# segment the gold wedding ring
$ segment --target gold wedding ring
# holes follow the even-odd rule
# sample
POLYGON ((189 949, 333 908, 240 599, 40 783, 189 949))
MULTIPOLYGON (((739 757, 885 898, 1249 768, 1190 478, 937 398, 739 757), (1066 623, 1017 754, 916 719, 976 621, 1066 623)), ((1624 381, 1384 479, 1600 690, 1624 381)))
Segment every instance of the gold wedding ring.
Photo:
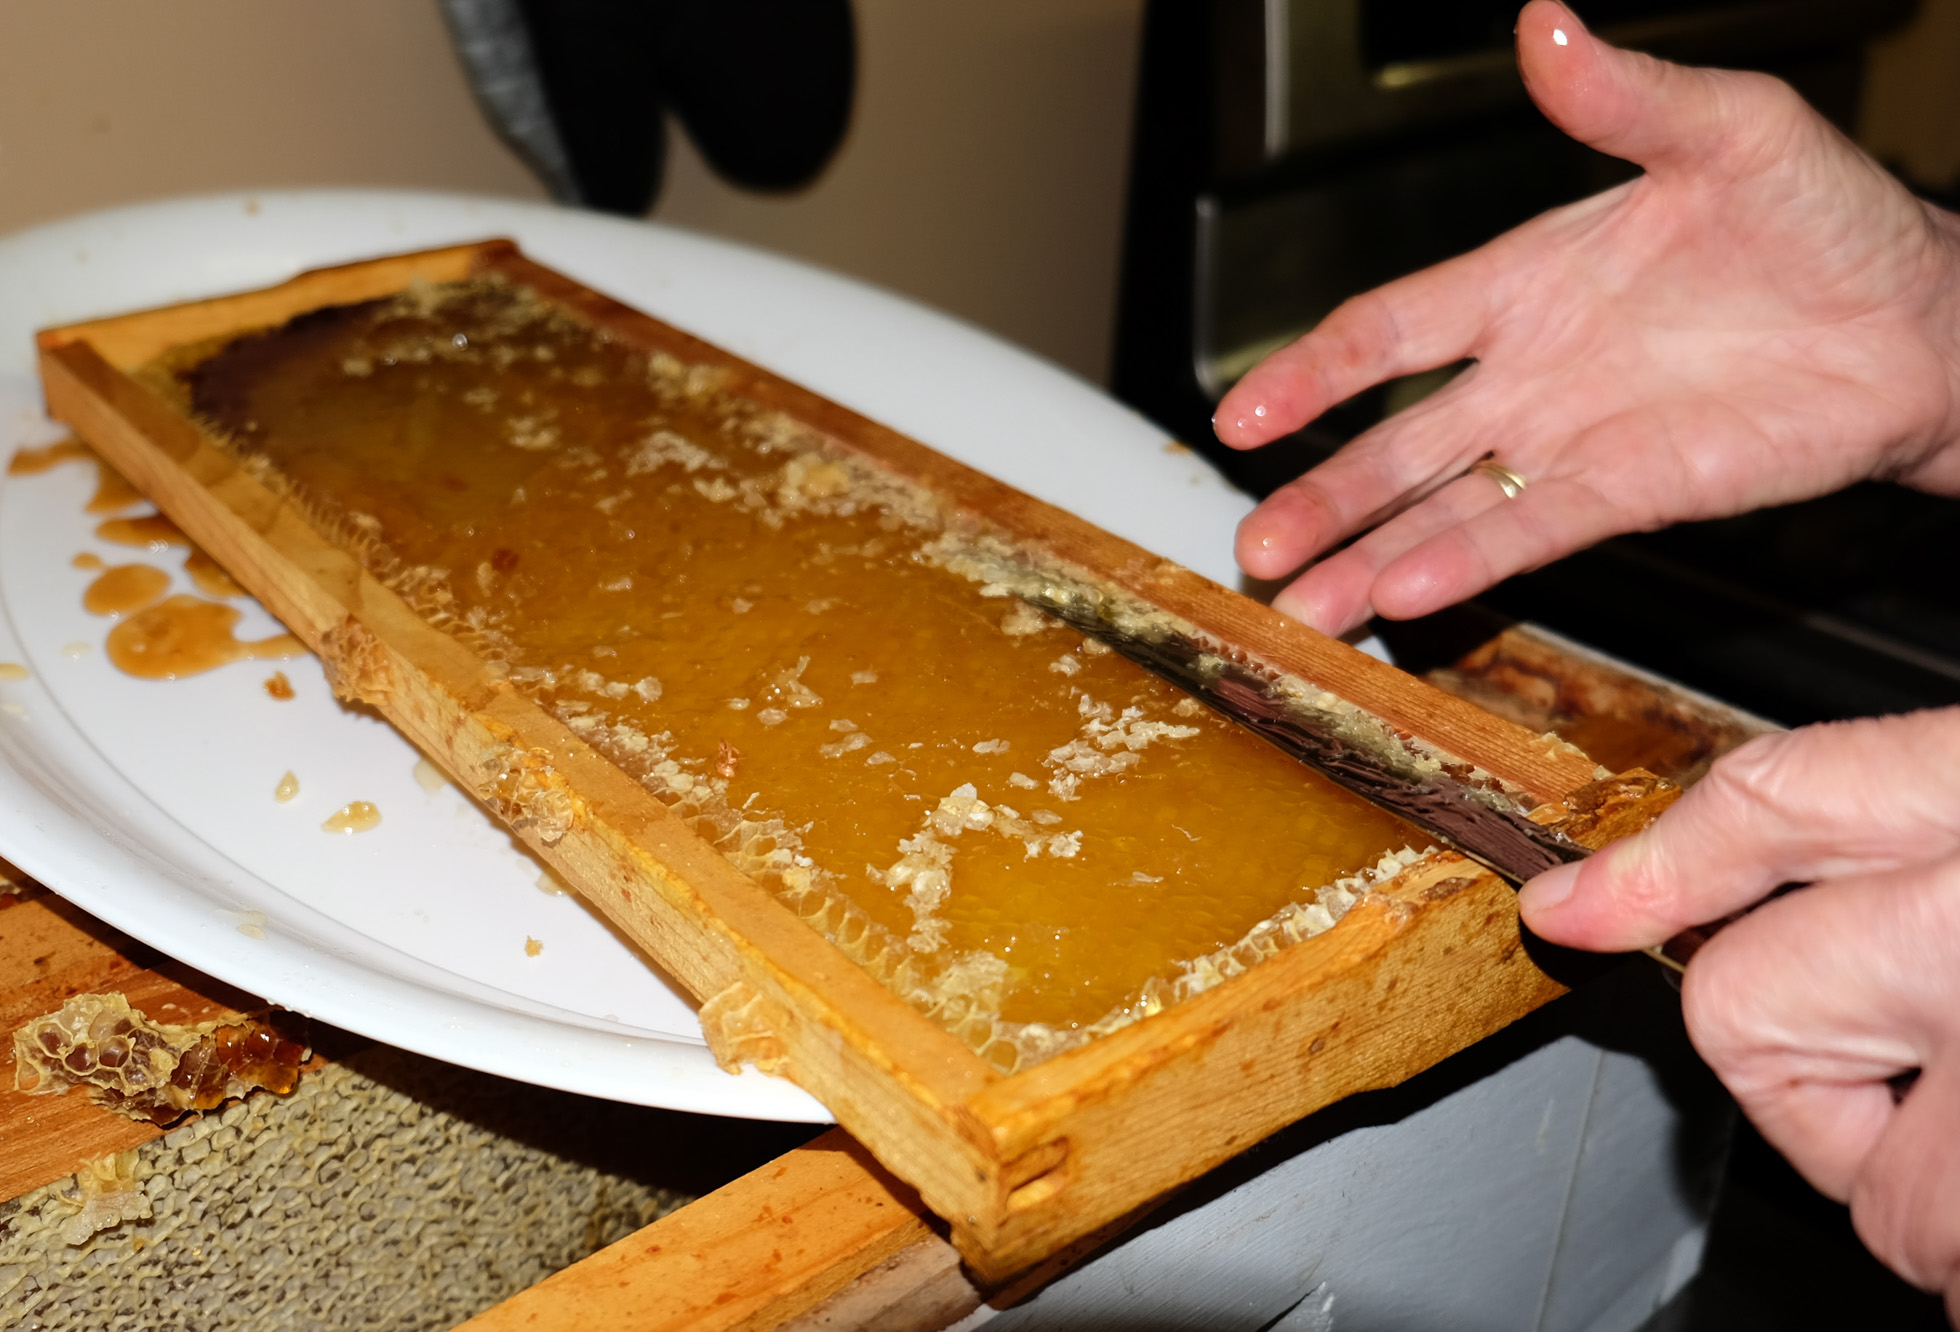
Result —
POLYGON ((1468 471, 1489 476, 1502 491, 1506 499, 1514 499, 1525 490, 1528 484, 1526 478, 1516 471, 1486 456, 1474 464, 1468 471))

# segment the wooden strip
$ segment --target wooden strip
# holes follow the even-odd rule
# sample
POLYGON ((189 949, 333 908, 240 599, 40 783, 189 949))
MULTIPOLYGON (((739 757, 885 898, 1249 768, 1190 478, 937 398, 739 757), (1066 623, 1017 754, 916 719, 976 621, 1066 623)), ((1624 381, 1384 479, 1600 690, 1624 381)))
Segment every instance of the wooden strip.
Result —
POLYGON ((1575 644, 1534 626, 1509 626, 1451 665, 1427 672, 1429 682, 1534 731, 1554 731, 1612 770, 1643 768, 1686 786, 1702 777, 1714 760, 1753 737, 1778 729, 1774 724, 1575 644))
POLYGON ((86 342, 120 369, 131 369, 172 348, 227 334, 274 325, 302 312, 328 305, 350 303, 391 295, 415 281, 441 282, 462 279, 499 253, 516 249, 509 240, 492 240, 310 270, 282 284, 226 297, 210 298, 46 330, 36 338, 42 352, 74 342, 86 342))
POLYGON ((936 1236, 913 1243, 850 1283, 819 1305, 781 1324, 777 1332, 848 1332, 855 1329, 876 1328, 880 1332, 940 1332, 979 1308, 981 1298, 952 1244, 936 1236))
POLYGON ((706 1332, 759 1332, 804 1313, 904 1249, 937 1241, 915 1192, 882 1169, 864 1148, 839 1128, 803 1146, 462 1324, 457 1332, 589 1332, 612 1328, 706 1332))
POLYGON ((1278 670, 1303 678, 1378 716, 1393 727, 1467 759, 1526 792, 1532 804, 1554 800, 1599 775, 1591 760, 1415 679, 1405 673, 1047 503, 1025 494, 745 360, 536 264, 514 249, 485 255, 483 264, 580 313, 583 318, 649 350, 663 351, 686 362, 719 366, 735 377, 730 390, 772 406, 991 523, 1172 613, 1278 670))

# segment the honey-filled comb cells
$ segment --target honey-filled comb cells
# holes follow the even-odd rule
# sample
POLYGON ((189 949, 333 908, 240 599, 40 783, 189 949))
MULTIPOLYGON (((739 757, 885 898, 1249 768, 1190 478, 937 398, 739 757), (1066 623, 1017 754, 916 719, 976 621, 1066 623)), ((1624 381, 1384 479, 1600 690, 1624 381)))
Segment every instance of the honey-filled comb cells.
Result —
POLYGON ((1413 860, 1429 840, 1014 595, 939 498, 753 399, 729 392, 719 371, 632 346, 503 276, 487 275, 309 312, 273 328, 172 350, 139 372, 397 595, 642 786, 888 988, 1003 1071, 1022 1068, 1189 997, 1285 945, 1328 928, 1367 885, 1413 860))

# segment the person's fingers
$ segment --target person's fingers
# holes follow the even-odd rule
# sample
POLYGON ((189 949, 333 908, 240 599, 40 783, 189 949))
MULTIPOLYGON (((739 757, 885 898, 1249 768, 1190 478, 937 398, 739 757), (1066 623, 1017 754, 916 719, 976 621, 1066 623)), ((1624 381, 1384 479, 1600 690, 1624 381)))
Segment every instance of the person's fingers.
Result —
POLYGON ((1241 567, 1258 578, 1281 578, 1348 537, 1413 506, 1449 482, 1487 450, 1481 413, 1464 410, 1464 400, 1474 389, 1475 369, 1437 394, 1360 435, 1325 462, 1273 492, 1238 525, 1234 550, 1241 567))
POLYGON ((1455 480, 1335 554, 1315 564, 1274 598, 1273 607, 1331 636, 1345 633, 1376 613, 1372 598, 1378 575, 1411 549, 1505 501, 1502 490, 1488 477, 1472 474, 1455 480))
POLYGON ((1213 419, 1217 438, 1232 448, 1256 448, 1300 428, 1346 398, 1389 378, 1448 365, 1467 356, 1489 320, 1489 301, 1496 277, 1491 268, 1493 255, 1487 248, 1454 258, 1345 301, 1308 334, 1263 359, 1224 396, 1213 419))
POLYGON ((1911 1088, 1856 1181, 1850 1197, 1854 1227, 1868 1247, 1899 1274, 1928 1290, 1946 1290, 1950 1310, 1960 1284, 1960 1163, 1960 1059, 1950 1053, 1927 1067, 1911 1088))
POLYGON ((1660 943, 1687 926, 1720 918, 1758 900, 1779 885, 1874 872, 1954 854, 1960 846, 1960 709, 1949 708, 1902 716, 1833 723, 1759 737, 1724 757, 1653 826, 1581 862, 1540 875, 1522 889, 1520 904, 1527 926, 1552 942, 1603 951, 1621 951, 1660 943))
POLYGON ((1407 619, 1428 614, 1481 592, 1516 573, 1535 568, 1627 528, 1624 509, 1591 485, 1554 478, 1530 482, 1525 491, 1507 503, 1490 505, 1460 524, 1444 529, 1401 556, 1380 572, 1370 593, 1376 612, 1392 619, 1407 619))
MULTIPOLYGON (((1885 875, 1853 877, 1793 892, 1730 924, 1699 950, 1683 979, 1683 1012, 1692 1041, 1764 1135, 1816 1187, 1839 1201, 1847 1201, 1867 1159, 1891 1125, 1895 1107, 1886 1079, 1926 1063, 1942 995, 1957 988, 1945 978, 1930 982, 1903 973, 1897 962, 1922 953, 1924 866, 1885 875)), ((1951 935, 1949 966, 1960 966, 1960 912, 1951 935)))
MULTIPOLYGON (((1329 633, 1342 632, 1373 612, 1395 619, 1415 618, 1474 595, 1516 573, 1535 568, 1619 532, 1647 525, 1654 491, 1696 485, 1663 443, 1669 433, 1646 412, 1619 413, 1586 428, 1562 446, 1515 430, 1501 438, 1475 422, 1518 395, 1515 388, 1494 398, 1474 398, 1480 410, 1450 410, 1428 426, 1431 434, 1454 445, 1453 472, 1490 442, 1502 442, 1504 465, 1522 469, 1527 485, 1509 501, 1493 479, 1473 474, 1431 496, 1306 573, 1274 605, 1329 633)), ((1397 453, 1422 455, 1386 427, 1372 453, 1373 471, 1328 485, 1320 469, 1295 484, 1325 496, 1347 492, 1353 505, 1377 497, 1406 477, 1387 470, 1397 453)), ((1283 535, 1265 536, 1267 516, 1255 512, 1241 526, 1241 560, 1254 553, 1245 549, 1247 535, 1258 534, 1283 556, 1298 555, 1283 535)), ((1431 465, 1441 449, 1431 446, 1423 465, 1431 465)))
POLYGON ((1767 165, 1787 152, 1792 138, 1812 122, 1797 95, 1781 82, 1764 75, 1687 67, 1614 47, 1593 37, 1573 12, 1555 0, 1532 0, 1521 12, 1517 27, 1518 62, 1528 90, 1540 109, 1566 134, 1600 151, 1633 162, 1658 175, 1721 165, 1745 171, 1767 165))
POLYGON ((1684 1016, 1694 1043, 1765 1135, 1817 1188, 1851 1204, 1854 1223, 1872 1251, 1905 1277, 1931 1290, 1951 1286, 1960 1271, 1960 1138, 1952 1129, 1960 1119, 1960 855, 1886 873, 1843 878, 1780 898, 1725 929, 1698 953, 1683 982, 1684 1016), (1912 1068, 1921 1074, 1898 1106, 1887 1080, 1912 1068))

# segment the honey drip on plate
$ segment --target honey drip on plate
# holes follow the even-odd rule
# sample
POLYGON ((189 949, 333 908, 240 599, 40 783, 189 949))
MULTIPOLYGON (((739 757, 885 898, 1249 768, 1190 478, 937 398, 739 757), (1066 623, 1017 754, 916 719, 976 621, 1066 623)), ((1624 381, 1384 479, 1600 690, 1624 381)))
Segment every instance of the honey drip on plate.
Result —
POLYGON ((150 606, 162 599, 172 581, 167 573, 150 565, 128 564, 108 568, 92 581, 83 594, 83 607, 92 614, 115 617, 150 606))
POLYGON ((78 439, 70 437, 45 446, 18 449, 12 457, 7 470, 9 475, 22 476, 36 475, 47 471, 63 462, 73 460, 94 460, 97 455, 78 439))
POLYGON ((31 673, 26 666, 15 662, 0 661, 0 681, 21 681, 29 678, 31 673))
POLYGON ((382 816, 377 807, 371 802, 358 800, 346 804, 321 824, 322 831, 339 834, 353 834, 371 830, 381 824, 382 816))
POLYGON ((82 552, 73 557, 70 563, 73 568, 86 571, 97 571, 106 567, 106 562, 99 556, 91 552, 82 552))
POLYGON ((256 641, 240 641, 233 632, 241 616, 237 609, 180 593, 120 621, 108 634, 107 648, 111 662, 126 673, 143 679, 168 680, 205 672, 236 661, 298 656, 306 650, 290 633, 256 641))
POLYGON ((295 692, 289 679, 283 671, 275 671, 263 684, 264 691, 275 700, 288 701, 295 697, 295 692))
POLYGON ((199 590, 209 596, 224 598, 237 598, 245 595, 244 589, 207 553, 194 545, 184 565, 186 573, 199 590))
POLYGON ((114 513, 143 502, 145 498, 127 479, 103 460, 97 459, 98 480, 96 492, 85 507, 87 512, 94 514, 114 513))
POLYGON ((288 770, 281 778, 275 787, 274 794, 275 801, 282 804, 288 803, 298 795, 300 788, 300 784, 295 774, 288 770))
POLYGON ((144 548, 156 553, 161 553, 171 547, 188 547, 192 544, 187 536, 168 518, 159 513, 142 517, 110 519, 98 525, 96 535, 103 540, 118 544, 144 548))
POLYGON ((18 450, 10 461, 8 471, 10 475, 28 476, 43 473, 66 461, 91 461, 97 469, 97 488, 85 507, 88 513, 114 513, 144 501, 144 497, 128 480, 79 440, 71 437, 47 446, 18 450))

